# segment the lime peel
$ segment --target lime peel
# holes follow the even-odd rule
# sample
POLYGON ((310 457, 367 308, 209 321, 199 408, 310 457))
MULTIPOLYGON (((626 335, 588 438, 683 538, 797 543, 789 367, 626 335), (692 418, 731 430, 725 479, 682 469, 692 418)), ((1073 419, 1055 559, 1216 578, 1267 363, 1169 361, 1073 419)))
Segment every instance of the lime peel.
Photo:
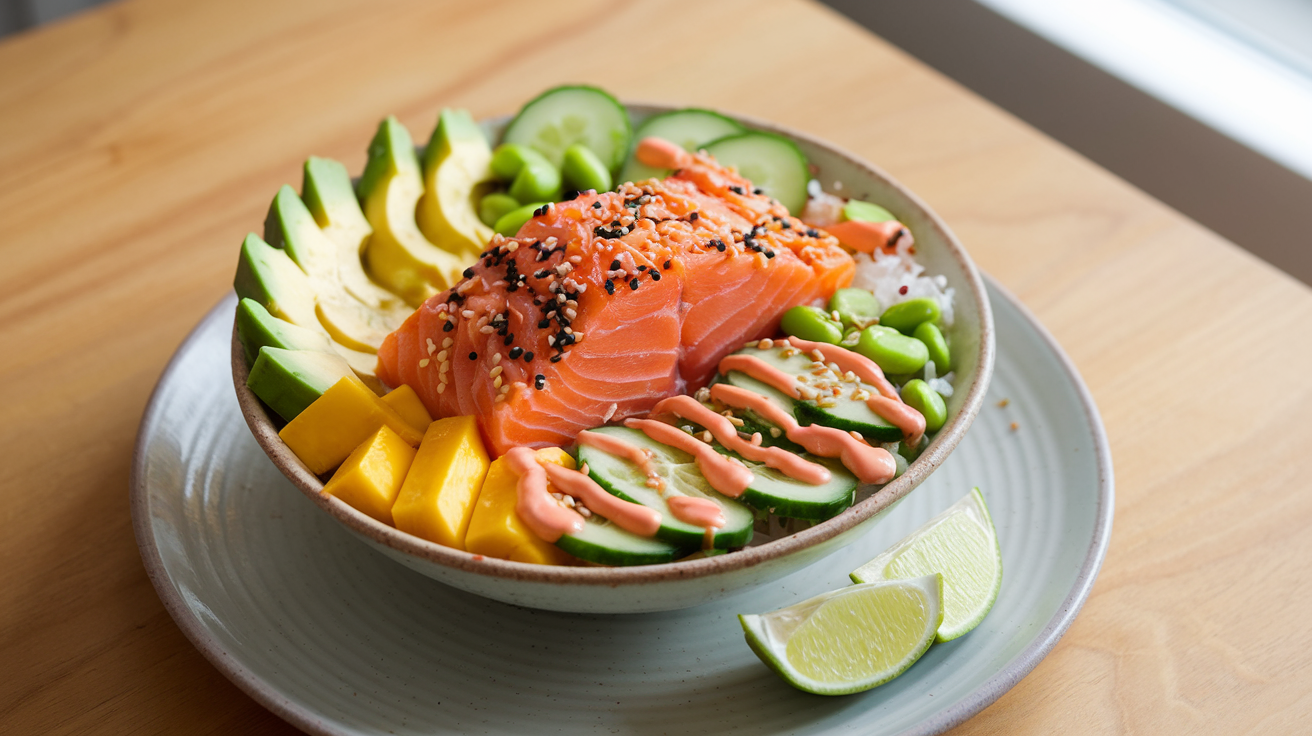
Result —
POLYGON ((931 573, 942 573, 944 580, 944 619, 937 635, 937 641, 946 642, 961 636, 977 626, 993 606, 1001 586, 1002 560, 995 529, 982 494, 978 488, 917 530, 850 574, 856 584, 915 577, 931 573))

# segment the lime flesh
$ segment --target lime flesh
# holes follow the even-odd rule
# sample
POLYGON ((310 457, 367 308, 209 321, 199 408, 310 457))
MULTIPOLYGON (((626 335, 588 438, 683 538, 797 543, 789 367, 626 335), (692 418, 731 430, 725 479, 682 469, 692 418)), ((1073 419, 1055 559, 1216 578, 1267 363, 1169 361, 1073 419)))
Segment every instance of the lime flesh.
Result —
POLYGON ((847 587, 768 614, 739 616, 747 641, 759 657, 789 683, 802 690, 821 695, 838 695, 862 691, 889 681, 909 668, 931 645, 943 618, 941 576, 932 575, 909 580, 888 581, 847 587))
POLYGON ((859 583, 910 578, 936 573, 943 575, 944 585, 943 603, 944 617, 937 637, 939 641, 950 641, 970 631, 981 622, 996 600, 1002 577, 1002 562, 995 530, 982 495, 977 488, 946 511, 852 573, 850 578, 859 583))

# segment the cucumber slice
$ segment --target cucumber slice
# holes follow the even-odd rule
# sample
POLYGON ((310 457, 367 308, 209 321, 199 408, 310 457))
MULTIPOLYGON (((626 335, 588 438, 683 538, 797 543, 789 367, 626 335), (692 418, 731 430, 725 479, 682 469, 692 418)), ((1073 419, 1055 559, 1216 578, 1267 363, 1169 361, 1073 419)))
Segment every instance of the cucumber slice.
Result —
POLYGON ((612 96, 599 88, 588 86, 562 86, 548 90, 526 104, 507 127, 502 142, 527 145, 543 154, 557 169, 561 167, 566 149, 575 142, 584 144, 615 174, 620 168, 629 149, 632 128, 625 108, 612 96))
MULTIPOLYGON (((863 402, 851 398, 851 391, 845 391, 844 395, 836 397, 835 406, 822 408, 813 401, 796 400, 740 372, 730 371, 724 378, 730 384, 751 390, 766 396, 778 405, 793 414, 801 425, 819 424, 847 431, 858 431, 871 443, 898 441, 903 437, 900 430, 874 412, 863 402)), ((756 357, 787 373, 797 376, 810 375, 812 360, 809 356, 799 353, 787 358, 783 357, 783 349, 778 347, 762 350, 752 347, 737 352, 756 357)), ((853 390, 859 386, 872 393, 877 393, 874 387, 862 384, 849 384, 853 390)), ((758 423, 764 423, 758 418, 752 417, 758 423)), ((768 430, 763 433, 763 438, 768 435, 768 430)))
POLYGON ((811 179, 806 157, 794 142, 786 138, 765 132, 754 131, 714 140, 704 147, 722 165, 736 167, 741 175, 785 206, 792 214, 799 214, 805 205, 807 197, 807 182, 811 179))
POLYGON ((859 480, 836 459, 820 458, 803 454, 807 459, 827 467, 831 474, 830 482, 818 485, 812 485, 794 479, 775 469, 760 463, 742 460, 754 473, 754 479, 742 498, 747 504, 781 517, 811 520, 823 520, 831 518, 851 506, 854 501, 859 480))
MULTIPOLYGON (((651 451, 655 468, 667 484, 665 492, 677 491, 685 495, 710 499, 721 505, 727 524, 715 532, 711 548, 722 549, 744 546, 753 536, 754 513, 750 508, 715 491, 700 473, 692 456, 678 449, 653 441, 639 430, 623 427, 603 427, 591 431, 613 435, 629 443, 651 451)), ((656 535, 657 539, 682 547, 694 548, 703 547, 705 532, 703 528, 678 520, 670 510, 662 493, 646 486, 647 476, 635 463, 582 444, 579 448, 579 463, 588 465, 590 476, 610 493, 625 500, 645 505, 662 513, 662 524, 656 535)))
POLYGON ((584 530, 576 534, 562 536, 556 543, 559 548, 576 557, 597 564, 617 566, 627 566, 665 563, 686 555, 687 550, 659 540, 642 537, 627 531, 596 515, 586 519, 584 530))
MULTIPOLYGON (((712 111, 694 108, 689 108, 652 116, 643 122, 634 133, 635 143, 646 137, 655 136, 677 144, 685 150, 692 152, 715 140, 745 132, 745 128, 738 122, 712 111)), ((632 182, 652 178, 663 178, 669 176, 671 170, 653 168, 639 162, 630 154, 617 182, 632 182)))

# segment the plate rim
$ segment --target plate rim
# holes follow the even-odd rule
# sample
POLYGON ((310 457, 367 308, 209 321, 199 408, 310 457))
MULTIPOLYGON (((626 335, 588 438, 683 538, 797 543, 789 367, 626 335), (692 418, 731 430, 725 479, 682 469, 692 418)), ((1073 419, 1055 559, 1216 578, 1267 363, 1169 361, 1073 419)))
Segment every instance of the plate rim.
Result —
MULTIPOLYGON (((1097 466, 1096 507, 1092 536, 1074 583, 1054 615, 1027 646, 970 693, 901 733, 905 736, 939 734, 964 722, 992 704, 1034 669, 1049 654, 1073 622, 1090 594, 1109 547, 1115 504, 1114 475, 1110 445, 1093 396, 1069 356, 1033 312, 992 277, 980 271, 986 287, 1013 306, 1055 356, 1061 369, 1073 385, 1092 438, 1097 466)), ((146 459, 144 440, 157 419, 157 404, 161 401, 166 382, 177 368, 184 353, 198 340, 202 330, 235 300, 230 293, 208 312, 187 335, 165 367, 145 407, 136 438, 130 474, 130 506, 134 532, 146 572, 165 609, 189 641, 221 673, 249 697, 284 720, 309 733, 330 736, 357 736, 361 732, 343 730, 330 726, 315 711, 280 695, 274 686, 242 665, 207 631, 168 574, 153 532, 144 475, 146 459)))

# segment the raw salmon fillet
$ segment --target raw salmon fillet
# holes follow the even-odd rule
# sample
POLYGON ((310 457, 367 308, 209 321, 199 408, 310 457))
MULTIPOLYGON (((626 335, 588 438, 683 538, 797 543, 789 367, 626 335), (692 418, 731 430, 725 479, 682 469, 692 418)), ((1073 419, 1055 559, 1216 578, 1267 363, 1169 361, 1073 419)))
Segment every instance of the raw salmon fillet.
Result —
POLYGON ((513 447, 569 446, 579 431, 648 412, 660 399, 697 389, 713 377, 719 360, 748 341, 773 335, 786 309, 824 299, 853 280, 854 262, 833 237, 809 228, 773 199, 754 193, 750 182, 703 154, 695 154, 673 177, 623 185, 618 192, 584 194, 573 200, 546 206, 511 239, 497 236, 457 286, 426 301, 379 349, 378 377, 390 385, 411 384, 434 417, 475 415, 490 451, 499 456, 513 447))

